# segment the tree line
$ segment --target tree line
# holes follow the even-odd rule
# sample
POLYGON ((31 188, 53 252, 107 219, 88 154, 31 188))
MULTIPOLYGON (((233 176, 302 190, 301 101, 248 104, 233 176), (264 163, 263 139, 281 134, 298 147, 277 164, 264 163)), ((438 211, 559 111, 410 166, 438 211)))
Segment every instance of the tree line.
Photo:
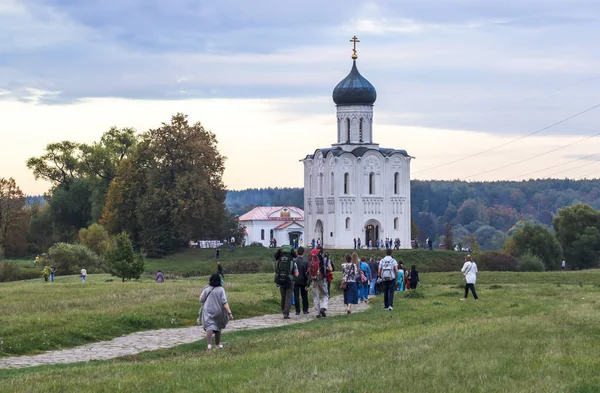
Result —
MULTIPOLYGON (((222 179, 226 158, 219 152, 216 135, 198 123, 191 124, 185 115, 177 114, 157 128, 139 134, 132 128, 110 128, 97 142, 85 144, 68 141, 48 143, 44 154, 29 158, 26 164, 37 179, 44 179, 52 184, 42 201, 39 197, 27 198, 13 179, 0 179, 0 257, 19 257, 44 253, 57 244, 82 244, 81 230, 99 226, 111 237, 111 242, 123 244, 123 239, 116 236, 126 233, 134 249, 151 256, 160 256, 172 253, 183 247, 192 239, 221 239, 239 235, 237 217, 225 207, 226 192, 222 179)), ((125 244, 120 252, 130 254, 125 244)))

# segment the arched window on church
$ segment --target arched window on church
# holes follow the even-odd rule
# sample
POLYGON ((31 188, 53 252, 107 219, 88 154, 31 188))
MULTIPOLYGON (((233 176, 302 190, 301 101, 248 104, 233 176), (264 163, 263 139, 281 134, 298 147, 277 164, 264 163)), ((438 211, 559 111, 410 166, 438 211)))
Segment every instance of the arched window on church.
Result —
POLYGON ((375 192, 375 175, 372 171, 369 175, 369 194, 374 194, 375 192))
POLYGON ((273 240, 274 238, 274 231, 272 228, 270 231, 270 240, 273 240))
POLYGON ((334 193, 334 184, 335 186, 334 177, 334 173, 332 172, 331 171, 330 188, 330 194, 333 195, 334 193))
POLYGON ((347 118, 347 142, 350 142, 351 137, 350 132, 350 130, 351 126, 350 128, 351 123, 350 118, 347 118))
POLYGON ((350 230, 350 217, 347 217, 345 222, 346 224, 345 223, 346 227, 346 230, 350 230))
POLYGON ((397 171, 394 175, 394 194, 399 194, 399 174, 397 171))
POLYGON ((349 194, 349 185, 350 187, 349 181, 350 181, 349 177, 349 173, 345 173, 344 176, 344 194, 349 194))
POLYGON ((395 219, 394 217, 394 230, 398 230, 399 220, 397 216, 395 219))
POLYGON ((359 123, 359 141, 362 142, 363 142, 363 120, 364 119, 360 118, 359 123))
POLYGON ((261 240, 265 240, 265 232, 263 228, 261 231, 261 240))

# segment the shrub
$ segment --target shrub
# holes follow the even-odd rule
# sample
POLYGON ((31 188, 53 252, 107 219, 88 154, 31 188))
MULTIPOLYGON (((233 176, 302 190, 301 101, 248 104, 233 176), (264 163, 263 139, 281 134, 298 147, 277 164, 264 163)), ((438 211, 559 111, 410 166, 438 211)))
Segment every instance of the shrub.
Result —
POLYGON ((88 272, 88 273, 101 271, 103 263, 102 259, 96 254, 84 245, 78 244, 58 243, 52 246, 48 252, 51 262, 61 274, 77 274, 83 266, 88 272))
POLYGON ((108 233, 104 227, 98 224, 93 224, 86 229, 84 228, 80 230, 78 235, 80 243, 84 245, 97 254, 97 255, 102 256, 108 251, 111 245, 110 238, 108 233))
POLYGON ((519 266, 521 271, 530 272, 541 272, 545 271, 545 266, 540 257, 539 257, 528 252, 528 253, 523 254, 519 260, 519 266))
POLYGON ((135 253, 131 241, 127 233, 123 232, 115 237, 115 246, 106 253, 106 264, 110 274, 122 278, 122 281, 133 279, 139 279, 144 270, 144 257, 139 253, 135 253))
POLYGON ((404 292, 404 297, 410 299, 416 299, 425 298, 425 294, 418 290, 409 290, 404 292))
POLYGON ((496 271, 519 271, 519 266, 517 261, 514 257, 500 252, 494 251, 486 251, 480 253, 477 259, 478 266, 481 270, 496 271))
POLYGON ((0 282, 4 282, 15 281, 39 278, 40 274, 40 270, 25 270, 19 269, 19 267, 12 263, 7 261, 3 261, 5 262, 0 262, 0 282))
POLYGON ((255 241, 248 245, 248 247, 264 247, 264 245, 260 242, 255 241))

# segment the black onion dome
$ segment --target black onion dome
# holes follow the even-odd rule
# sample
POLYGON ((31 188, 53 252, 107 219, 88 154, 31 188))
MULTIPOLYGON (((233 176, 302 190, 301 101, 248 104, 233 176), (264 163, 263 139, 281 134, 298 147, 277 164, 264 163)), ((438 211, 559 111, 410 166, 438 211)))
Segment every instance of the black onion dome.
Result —
POLYGON ((333 89, 333 100, 336 105, 350 105, 354 104, 359 105, 373 105, 377 97, 376 91, 373 85, 359 73, 356 65, 356 61, 353 61, 353 65, 350 73, 333 89))

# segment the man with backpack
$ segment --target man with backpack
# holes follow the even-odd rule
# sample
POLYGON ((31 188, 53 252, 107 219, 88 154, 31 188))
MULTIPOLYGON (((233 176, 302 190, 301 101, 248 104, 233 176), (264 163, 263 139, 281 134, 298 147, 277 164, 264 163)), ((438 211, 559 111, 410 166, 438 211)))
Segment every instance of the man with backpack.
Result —
POLYGON ((296 264, 293 262, 296 255, 293 249, 289 245, 285 245, 278 249, 274 256, 276 261, 276 272, 274 281, 280 289, 281 299, 281 307, 284 319, 290 319, 289 315, 294 288, 294 277, 298 277, 298 270, 296 264))
POLYGON ((302 310, 304 314, 309 314, 308 288, 310 283, 308 268, 308 261, 304 257, 305 248, 301 247, 297 249, 297 258, 293 259, 298 271, 298 275, 295 277, 294 288, 294 297, 295 301, 294 303, 296 311, 296 315, 300 315, 300 298, 302 301, 302 310))
POLYGON ((382 286, 384 294, 384 310, 393 311, 393 301, 394 293, 398 271, 398 262, 391 256, 392 250, 387 248, 386 252, 386 256, 380 261, 379 265, 378 274, 382 281, 382 286))
POLYGON ((309 262, 309 276, 312 287, 313 303, 317 318, 325 318, 328 305, 329 296, 327 282, 327 272, 332 270, 331 264, 323 257, 323 249, 321 246, 317 246, 317 248, 311 251, 309 262))

